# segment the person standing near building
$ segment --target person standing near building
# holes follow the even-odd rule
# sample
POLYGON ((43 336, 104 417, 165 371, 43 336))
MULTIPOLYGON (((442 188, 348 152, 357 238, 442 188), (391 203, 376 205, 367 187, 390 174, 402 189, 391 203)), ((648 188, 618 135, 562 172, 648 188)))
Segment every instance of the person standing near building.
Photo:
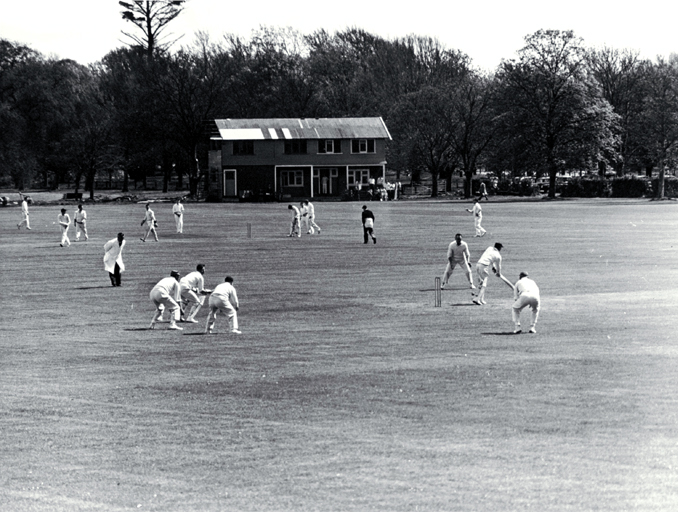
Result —
POLYGON ((177 198, 173 207, 173 213, 176 225, 177 233, 183 233, 183 221, 184 207, 181 203, 181 198, 177 198))
POLYGON ((88 240, 88 236, 86 224, 87 220, 87 216, 86 212, 83 208, 83 204, 79 204, 78 208, 74 214, 75 238, 75 242, 79 241, 81 233, 84 234, 85 240, 86 241, 88 240))
POLYGON ((313 234, 316 228, 319 235, 321 231, 319 226, 315 223, 315 211, 314 206, 309 200, 305 200, 304 203, 308 216, 307 217, 307 225, 308 229, 307 234, 313 234))
POLYGON ((145 208, 146 208, 145 216, 141 223, 142 227, 145 223, 147 226, 147 231, 143 238, 141 239, 144 243, 152 231, 155 241, 158 241, 157 230, 156 232, 157 223, 154 212, 150 207, 150 203, 147 203, 145 208))
POLYGON ((60 247, 64 247, 64 245, 70 246, 71 244, 68 235, 68 230, 70 226, 71 221, 70 216, 66 212, 68 211, 64 208, 62 208, 61 213, 58 217, 58 222, 60 226, 62 233, 60 247))
POLYGON ((476 276, 478 291, 477 296, 473 299, 473 303, 479 305, 487 304, 484 299, 490 269, 494 269, 496 277, 502 278, 501 269, 502 256, 500 252, 504 245, 497 242, 492 246, 488 247, 481 256, 476 265, 476 276))
POLYGON ((373 213, 368 209, 366 205, 362 205, 362 219, 364 239, 364 244, 368 244, 368 238, 371 237, 375 245, 377 240, 374 234, 374 224, 375 218, 373 213))
POLYGON ((300 214, 300 210, 295 206, 290 204, 287 209, 293 210, 293 217, 290 229, 289 237, 298 236, 296 237, 301 237, 300 214))
POLYGON ((239 303, 236 290, 233 286, 233 278, 227 275, 225 282, 215 287, 210 296, 209 301, 210 313, 208 314, 205 333, 210 334, 212 333, 218 310, 224 312, 228 319, 231 333, 238 334, 242 334, 239 329, 237 312, 239 309, 239 303))
POLYGON ((195 271, 185 276, 179 281, 182 303, 186 302, 186 307, 191 306, 191 307, 184 321, 191 323, 198 323, 195 317, 197 313, 204 303, 204 296, 211 292, 204 289, 204 280, 205 264, 198 264, 195 271))
POLYGON ((519 280, 513 285, 514 293, 514 302, 512 306, 512 317, 515 327, 514 333, 518 334, 521 333, 520 314, 523 309, 528 306, 531 308, 531 319, 530 328, 528 332, 532 334, 536 334, 536 324, 538 319, 540 308, 540 292, 536 282, 529 278, 527 271, 519 273, 519 280))
POLYGON ((442 277, 441 289, 444 289, 456 265, 458 265, 465 271, 471 289, 475 289, 473 282, 470 265, 469 266, 470 256, 470 252, 467 243, 462 240, 462 235, 458 233, 455 236, 455 240, 448 245, 447 258, 448 262, 444 273, 442 277))
POLYGON ((481 237, 485 235, 486 231, 481 225, 482 219, 482 209, 479 203, 479 199, 475 199, 474 205, 472 209, 466 209, 466 211, 474 215, 475 229, 475 233, 476 231, 475 237, 481 237))
POLYGON ((121 286, 121 274, 125 269, 122 257, 122 252, 125 245, 124 234, 122 233, 118 233, 117 237, 107 242, 104 246, 104 263, 105 269, 109 274, 112 286, 121 286))
POLYGON ((177 316, 180 309, 179 303, 180 291, 180 287, 179 283, 180 275, 177 271, 171 271, 170 276, 162 279, 154 286, 149 295, 151 300, 156 308, 153 318, 150 325, 150 329, 154 329, 156 322, 160 320, 166 308, 169 312, 169 329, 174 330, 182 330, 184 329, 176 325, 177 316))
POLYGON ((22 202, 21 203, 22 221, 16 225, 19 230, 23 226, 25 226, 27 230, 31 230, 29 218, 28 202, 26 201, 30 198, 27 196, 23 196, 23 194, 20 194, 22 202))

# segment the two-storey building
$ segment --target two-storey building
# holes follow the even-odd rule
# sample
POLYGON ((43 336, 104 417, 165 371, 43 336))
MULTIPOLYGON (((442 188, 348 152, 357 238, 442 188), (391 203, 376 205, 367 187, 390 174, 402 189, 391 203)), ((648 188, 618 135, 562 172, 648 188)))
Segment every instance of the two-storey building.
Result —
POLYGON ((339 196, 348 190, 367 186, 374 180, 385 179, 385 145, 392 138, 381 117, 367 118, 232 119, 218 119, 214 121, 209 150, 210 190, 218 190, 222 197, 237 197, 242 191, 251 191, 254 195, 271 194, 277 198, 339 196))

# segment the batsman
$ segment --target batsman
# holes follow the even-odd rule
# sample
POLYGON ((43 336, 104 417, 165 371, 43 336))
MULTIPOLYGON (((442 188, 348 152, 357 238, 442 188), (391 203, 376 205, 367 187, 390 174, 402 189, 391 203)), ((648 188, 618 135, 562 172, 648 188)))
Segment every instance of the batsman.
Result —
POLYGON ((501 243, 497 242, 492 246, 488 247, 481 256, 476 265, 477 295, 475 295, 475 290, 472 290, 473 300, 473 304, 482 305, 486 304, 485 299, 485 293, 489 276, 489 269, 491 268, 498 278, 504 279, 501 273, 501 267, 502 257, 500 252, 503 247, 501 243))

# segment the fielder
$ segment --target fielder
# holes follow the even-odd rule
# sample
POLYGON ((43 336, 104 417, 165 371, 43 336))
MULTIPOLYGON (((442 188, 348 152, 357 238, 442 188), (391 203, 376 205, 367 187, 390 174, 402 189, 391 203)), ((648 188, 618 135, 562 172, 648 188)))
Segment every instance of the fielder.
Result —
POLYGON ((486 231, 481 225, 482 219, 482 209, 480 205, 480 199, 475 199, 473 209, 466 209, 466 212, 473 213, 474 217, 475 229, 476 234, 473 236, 477 237, 481 237, 485 235, 486 231))
POLYGON ((299 208, 300 212, 300 230, 304 231, 303 230, 305 224, 307 233, 310 232, 310 228, 308 220, 308 209, 306 205, 305 206, 305 201, 301 200, 299 208))
POLYGON ((160 321, 165 309, 169 310, 169 329, 174 330, 182 330, 184 329, 176 325, 176 321, 180 307, 178 303, 180 294, 179 278, 180 274, 176 271, 171 271, 170 276, 159 281, 151 291, 149 295, 151 300, 156 308, 156 311, 150 325, 150 329, 154 329, 156 321, 160 321))
POLYGON ((70 216, 66 212, 68 211, 64 208, 62 208, 61 213, 58 217, 58 221, 60 225, 62 232, 60 247, 64 247, 64 245, 70 246, 71 244, 68 235, 68 230, 70 226, 71 221, 70 216))
POLYGON ((366 205, 362 205, 362 214, 361 218, 363 226, 364 244, 368 244, 368 238, 371 237, 374 244, 378 243, 374 234, 374 223, 375 219, 374 215, 372 211, 368 209, 366 205))
POLYGON ((141 227, 146 223, 148 227, 146 234, 141 239, 144 243, 152 231, 155 241, 158 241, 157 230, 156 232, 157 222, 153 210, 150 209, 150 203, 147 203, 145 208, 146 208, 145 216, 141 223, 141 227))
POLYGON ((492 268, 496 276, 503 279, 501 272, 501 266, 502 258, 500 252, 503 247, 503 244, 497 242, 492 246, 487 248, 478 261, 476 265, 476 276, 478 291, 477 295, 473 300, 473 304, 482 305, 486 304, 484 298, 487 285, 487 281, 489 277, 489 269, 492 268))
POLYGON ((476 288, 473 282, 470 265, 469 266, 470 256, 470 252, 467 243, 462 240, 462 235, 458 233, 455 236, 455 241, 451 242, 448 247, 447 256, 448 262, 442 278, 441 289, 444 289, 456 265, 459 265, 466 274, 471 290, 476 288))
POLYGON ((198 323, 195 317, 197 313, 204 303, 204 296, 212 291, 204 289, 204 280, 203 276, 205 271, 205 264, 198 264, 195 271, 190 273, 179 280, 180 289, 180 293, 182 301, 182 320, 191 323, 198 323), (192 306, 184 320, 183 314, 188 305, 192 306))
POLYGON ((538 286, 533 280, 529 278, 527 272, 520 272, 519 279, 513 286, 514 292, 514 302, 512 306, 512 317, 515 327, 514 333, 518 334, 521 333, 520 314, 523 309, 528 306, 531 308, 531 321, 530 328, 528 332, 532 334, 536 333, 536 324, 538 319, 540 308, 540 292, 538 286))
POLYGON ((225 282, 215 287, 209 299, 210 314, 208 314, 205 333, 210 334, 212 333, 218 310, 224 312, 228 319, 231 330, 230 332, 236 334, 241 334, 238 324, 237 312, 239 309, 239 303, 236 291, 232 284, 234 279, 230 276, 226 276, 225 282))
POLYGON ((181 203, 181 199, 177 198, 173 207, 173 213, 175 220, 177 233, 183 233, 183 219, 184 207, 181 203))
POLYGON ((27 203, 28 196, 21 195, 22 202, 21 205, 22 217, 22 221, 16 225, 19 230, 22 226, 26 226, 26 229, 31 230, 29 219, 28 202, 27 203))
POLYGON ((289 237, 298 236, 296 237, 301 237, 300 215, 301 215, 300 210, 295 206, 290 204, 287 209, 293 210, 293 214, 294 216, 291 225, 290 230, 289 237))
POLYGON ((85 240, 86 241, 88 240, 88 236, 86 224, 87 219, 87 215, 85 210, 83 210, 83 205, 79 203, 78 208, 74 214, 75 235, 75 242, 79 241, 81 233, 84 234, 85 240))
POLYGON ((305 199, 304 204, 308 214, 307 219, 307 234, 313 234, 315 229, 317 229, 317 233, 320 235, 321 231, 320 227, 315 223, 315 216, 314 205, 305 199))

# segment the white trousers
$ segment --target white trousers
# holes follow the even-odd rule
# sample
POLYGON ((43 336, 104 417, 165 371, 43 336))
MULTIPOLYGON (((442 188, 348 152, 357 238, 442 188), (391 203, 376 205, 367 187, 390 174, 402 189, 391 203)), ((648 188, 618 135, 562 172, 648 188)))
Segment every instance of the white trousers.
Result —
POLYGON ((467 262, 461 262, 454 260, 452 264, 448 261, 446 268, 442 278, 442 284, 447 284, 447 283, 453 272, 454 268, 458 265, 466 274, 470 284, 473 284, 471 273, 471 269, 467 262))
POLYGON ((520 327, 520 314, 523 308, 530 306, 531 310, 531 323, 530 327, 534 328, 538 319, 540 308, 540 298, 536 296, 527 294, 522 294, 514 303, 512 307, 512 318, 516 327, 520 327))
POLYGON ((310 216, 308 217, 307 226, 307 231, 309 231, 313 234, 315 229, 316 229, 320 232, 321 231, 319 227, 315 222, 315 216, 310 216))
POLYGON ((22 219, 21 223, 19 223, 18 227, 21 228, 22 226, 26 226, 27 229, 30 229, 29 214, 25 213, 22 212, 22 219))
POLYGON ((485 235, 486 231, 481 225, 482 220, 482 216, 477 216, 475 217, 474 218, 475 224, 475 228, 476 236, 480 236, 485 235))
POLYGON ((75 225, 75 240, 78 241, 81 233, 84 234, 85 240, 89 239, 88 238, 88 235, 86 225, 86 221, 82 221, 84 222, 76 222, 75 225))
POLYGON ((70 241, 68 235, 68 226, 60 226, 62 231, 61 244, 62 245, 70 245, 70 241))
POLYGON ((183 231, 183 215, 176 215, 175 213, 175 220, 177 233, 182 233, 183 231))
POLYGON ((230 302, 224 301, 216 297, 210 297, 209 303, 210 311, 207 320, 207 328, 211 329, 215 322, 217 314, 220 311, 226 315, 229 323, 230 330, 234 331, 239 329, 237 312, 230 302))

